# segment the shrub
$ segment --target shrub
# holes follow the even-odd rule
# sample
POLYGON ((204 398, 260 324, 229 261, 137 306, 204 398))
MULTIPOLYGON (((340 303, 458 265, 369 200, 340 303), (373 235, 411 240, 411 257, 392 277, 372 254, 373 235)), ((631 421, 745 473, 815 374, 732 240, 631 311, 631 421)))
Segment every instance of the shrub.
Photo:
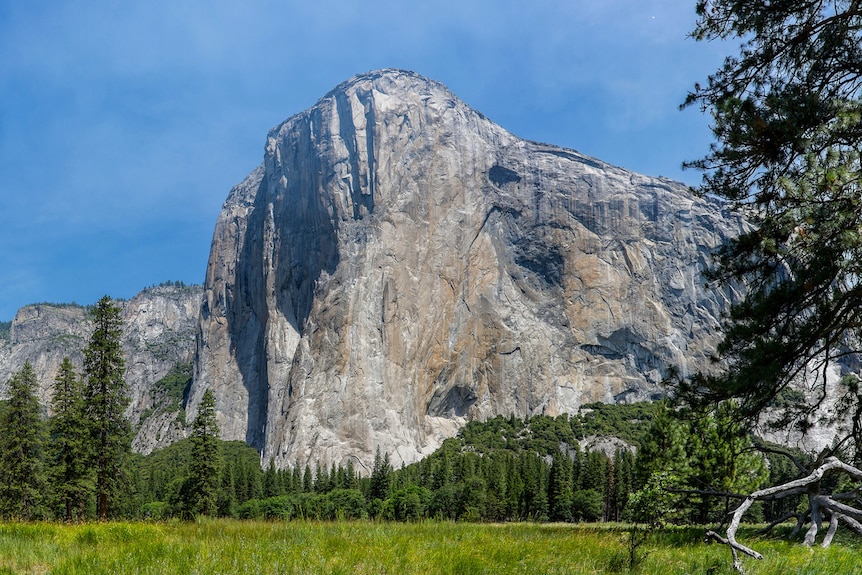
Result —
POLYGON ((236 510, 237 516, 242 519, 258 519, 262 518, 262 514, 260 500, 255 499, 251 499, 238 506, 236 510))
POLYGON ((367 505, 364 497, 360 491, 355 489, 335 489, 320 498, 318 513, 321 519, 335 520, 336 519, 364 519, 368 517, 367 505))
POLYGON ((258 512, 260 517, 270 520, 288 520, 292 518, 294 509, 294 504, 289 496, 277 496, 258 501, 258 512))
POLYGON ((384 505, 384 516, 388 519, 392 519, 400 521, 415 521, 424 517, 425 511, 431 499, 431 493, 428 489, 414 485, 396 490, 391 497, 387 499, 384 505))
POLYGON ((572 502, 572 518, 576 521, 595 522, 602 520, 604 498, 602 494, 596 490, 591 489, 585 490, 578 490, 573 493, 572 502))

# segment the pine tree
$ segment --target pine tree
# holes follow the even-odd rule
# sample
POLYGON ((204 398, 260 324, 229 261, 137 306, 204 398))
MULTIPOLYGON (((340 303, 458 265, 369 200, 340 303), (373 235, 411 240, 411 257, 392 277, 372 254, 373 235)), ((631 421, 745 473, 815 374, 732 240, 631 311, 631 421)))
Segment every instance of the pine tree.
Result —
POLYGON ((55 380, 51 406, 54 416, 49 420, 51 441, 49 448, 49 474, 52 487, 63 516, 67 522, 83 519, 86 501, 93 488, 93 474, 89 463, 91 459, 91 444, 88 439, 88 428, 84 410, 83 386, 75 371, 70 359, 66 356, 61 364, 58 374, 55 380))
POLYGON ((638 450, 635 461, 635 472, 638 488, 645 486, 654 473, 671 472, 677 477, 689 474, 689 458, 686 451, 687 435, 687 430, 665 403, 661 403, 655 415, 643 442, 638 450))
POLYGON ((609 458, 608 461, 606 475, 606 483, 604 488, 603 517, 603 521, 610 521, 618 519, 617 515, 618 504, 616 499, 617 489, 617 470, 614 460, 609 458))
POLYGON ((291 494, 301 493, 303 491, 302 480, 302 473, 301 468, 298 462, 296 462, 290 473, 290 486, 288 492, 291 494))
POLYGON ((482 458, 482 476, 486 485, 485 519, 493 521, 500 521, 504 519, 506 512, 505 507, 507 486, 506 467, 506 451, 498 454, 489 454, 482 458))
POLYGON ((236 492, 232 468, 230 465, 224 464, 220 473, 218 503, 218 513, 220 516, 227 517, 233 516, 236 505, 236 492))
POLYGON ((507 474, 506 482, 507 488, 505 507, 506 518, 510 520, 520 520, 526 518, 523 508, 522 500, 523 500, 525 486, 523 477, 519 471, 518 460, 516 456, 513 455, 507 458, 506 474, 507 474))
MULTIPOLYGON (((545 464, 533 454, 525 452, 521 452, 518 457, 518 473, 523 479, 523 484, 522 497, 519 503, 519 508, 521 513, 524 518, 533 519, 538 519, 539 515, 537 511, 538 504, 537 499, 543 491, 541 487, 541 474, 540 467, 545 464)), ((547 499, 545 495, 545 508, 547 505, 547 499)))
POLYGON ((570 521, 572 517, 573 490, 572 483, 572 465, 568 454, 559 451, 554 454, 549 477, 548 494, 549 516, 552 521, 570 521))
POLYGON ((441 450, 441 454, 436 463, 433 469, 431 487, 434 491, 446 485, 450 485, 453 480, 453 471, 448 450, 444 448, 441 450))
POLYGON ((353 461, 353 460, 349 458, 345 472, 344 488, 349 489, 359 489, 359 479, 355 471, 353 461))
POLYGON ((543 460, 537 459, 539 472, 537 489, 535 497, 533 501, 533 518, 539 521, 548 521, 549 509, 547 494, 547 489, 549 472, 549 468, 543 460))
POLYGON ((219 439, 219 428, 216 420, 215 399, 211 390, 207 389, 204 394, 198 407, 198 411, 192 425, 190 475, 190 507, 193 513, 212 516, 218 512, 218 495, 219 487, 218 483, 221 467, 221 453, 219 439))
MULTIPOLYGON (((688 427, 688 439, 686 451, 689 459, 689 472, 684 478, 687 486, 693 489, 730 493, 746 493, 756 490, 768 476, 762 455, 754 450, 749 434, 734 417, 734 406, 724 402, 711 412, 690 414, 685 421, 688 427)), ((729 499, 717 500, 714 496, 692 496, 690 501, 696 508, 695 520, 703 524, 727 515, 729 499)))
POLYGON ((388 453, 382 456, 378 447, 376 453, 370 481, 370 487, 369 500, 385 500, 389 495, 391 482, 392 468, 389 459, 388 453))
POLYGON ((580 475, 580 489, 587 490, 594 490, 600 493, 604 492, 607 481, 608 458, 602 451, 596 450, 587 452, 580 475))
POLYGON ((331 479, 327 467, 318 462, 316 467, 314 487, 314 491, 317 493, 324 494, 331 490, 331 479))
POLYGON ((485 518, 485 509, 487 501, 487 486, 485 480, 479 475, 473 475, 464 479, 461 486, 461 491, 459 505, 459 519, 467 521, 477 521, 485 518))
POLYGON ((35 392, 37 381, 31 365, 28 361, 20 371, 13 374, 8 383, 8 405, 0 414, 0 513, 3 517, 30 520, 40 518, 44 512, 44 497, 46 481, 44 470, 44 424, 40 417, 40 408, 35 392))
POLYGON ((261 499, 263 492, 263 471, 258 460, 254 460, 249 458, 249 459, 244 460, 243 464, 245 468, 248 485, 247 488, 249 496, 249 499, 261 499))
POLYGON ((609 516, 609 520, 619 521, 622 517, 622 514, 628 502, 629 497, 634 489, 634 456, 631 451, 624 449, 617 449, 614 457, 615 479, 615 491, 614 500, 616 504, 616 508, 612 510, 613 514, 609 516))
POLYGON ((234 490, 235 502, 240 505, 252 498, 250 483, 247 467, 241 459, 235 458, 231 465, 233 472, 234 490))
POLYGON ((309 493, 313 491, 314 482, 312 472, 310 467, 307 463, 304 468, 302 483, 302 492, 309 493))
POLYGON ((733 304, 718 351, 728 369, 717 375, 697 377, 680 385, 684 398, 695 404, 713 404, 725 399, 737 399, 739 413, 753 421, 767 409, 782 429, 794 424, 803 433, 823 415, 820 408, 827 397, 844 401, 834 412, 854 423, 849 432, 862 452, 862 397, 858 385, 832 386, 826 381, 836 362, 859 353, 862 330, 862 203, 862 128, 862 48, 862 11, 857 0, 787 0, 767 2, 741 2, 737 0, 697 0, 698 23, 693 35, 696 40, 740 39, 741 49, 689 95, 685 105, 697 105, 712 115, 715 140, 705 158, 689 164, 705 171, 701 192, 729 200, 728 206, 745 215, 751 225, 723 246, 709 277, 732 290, 746 286, 745 298, 733 304), (796 381, 807 379, 805 393, 793 393, 796 381))
POLYGON ((687 520, 702 523, 719 518, 725 511, 716 507, 719 503, 711 493, 734 493, 747 492, 757 488, 764 479, 766 474, 762 456, 754 450, 748 433, 733 416, 733 405, 722 404, 715 410, 700 412, 675 412, 665 408, 658 412, 651 425, 647 440, 641 446, 634 464, 641 486, 657 483, 654 477, 661 476, 661 483, 689 493, 674 504, 675 511, 688 515, 687 520), (719 512, 714 518, 709 514, 719 512))
POLYGON ((264 473, 263 482, 263 496, 266 498, 274 497, 281 494, 282 487, 279 478, 279 474, 275 467, 274 460, 271 459, 264 473))
POLYGON ((127 385, 124 378, 124 362, 121 344, 122 330, 121 309, 113 304, 108 296, 103 296, 92 310, 94 329, 84 353, 85 392, 86 412, 90 427, 96 482, 98 517, 103 520, 107 519, 110 499, 118 497, 125 483, 124 467, 130 451, 131 427, 124 414, 129 402, 127 385))
POLYGON ((277 483, 278 491, 277 495, 282 496, 286 495, 290 492, 291 486, 291 471, 285 468, 277 471, 277 476, 278 480, 277 483))

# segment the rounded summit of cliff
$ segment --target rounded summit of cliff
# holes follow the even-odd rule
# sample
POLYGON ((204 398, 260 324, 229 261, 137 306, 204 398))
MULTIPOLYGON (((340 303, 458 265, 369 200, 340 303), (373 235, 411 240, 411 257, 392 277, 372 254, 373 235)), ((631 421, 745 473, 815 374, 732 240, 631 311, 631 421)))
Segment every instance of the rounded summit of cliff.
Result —
POLYGON ((442 83, 413 71, 394 68, 383 68, 355 75, 334 88, 323 97, 328 97, 337 92, 347 92, 359 85, 369 83, 382 90, 393 91, 411 91, 418 88, 422 90, 438 90, 446 92, 453 96, 447 86, 442 83))

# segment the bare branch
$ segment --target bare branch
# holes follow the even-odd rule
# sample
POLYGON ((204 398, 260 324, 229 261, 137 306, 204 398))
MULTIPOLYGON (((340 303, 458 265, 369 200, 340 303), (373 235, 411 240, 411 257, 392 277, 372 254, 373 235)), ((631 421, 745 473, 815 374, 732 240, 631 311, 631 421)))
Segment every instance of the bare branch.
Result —
POLYGON ((810 516, 810 510, 806 510, 806 511, 798 516, 797 522, 790 534, 791 539, 796 537, 810 516))
POLYGON ((835 534, 837 530, 840 514, 838 513, 832 513, 829 528, 826 534, 822 543, 822 547, 826 548, 830 545, 835 534))
POLYGON ((862 535, 862 523, 859 522, 851 517, 845 516, 841 516, 840 519, 844 521, 853 531, 857 533, 857 535, 862 535))
POLYGON ((823 495, 819 495, 814 498, 818 506, 824 507, 834 513, 838 513, 858 520, 862 520, 862 511, 850 506, 834 501, 833 499, 823 495))
POLYGON ((798 470, 804 473, 808 473, 809 469, 796 457, 789 451, 791 450, 778 446, 769 446, 761 441, 757 441, 755 447, 759 451, 762 453, 770 453, 786 457, 796 466, 798 470))
POLYGON ((759 553, 728 538, 724 538, 712 530, 708 530, 706 534, 707 538, 713 539, 720 543, 728 546, 731 550, 733 558, 733 566, 738 572, 743 573, 744 571, 738 556, 737 552, 741 552, 758 560, 762 560, 763 556, 759 553))
POLYGON ((774 520, 769 524, 758 532, 761 534, 765 534, 768 533, 776 526, 792 518, 796 518, 798 523, 801 516, 801 514, 793 512, 790 512, 779 518, 774 520))
MULTIPOLYGON (((726 533, 726 538, 720 538, 711 531, 706 535, 729 546, 734 554, 734 567, 741 571, 741 566, 736 552, 740 551, 752 557, 763 558, 760 554, 736 541, 736 533, 740 525, 742 518, 754 502, 758 501, 781 498, 796 494, 808 493, 809 511, 797 516, 797 524, 793 531, 794 535, 800 530, 806 519, 810 514, 811 524, 804 537, 803 543, 807 546, 813 545, 822 526, 823 514, 824 510, 829 513, 830 519, 829 527, 823 542, 824 547, 830 545, 837 530, 839 521, 844 521, 856 532, 862 534, 862 511, 838 501, 835 498, 819 494, 820 482, 827 473, 836 471, 844 473, 858 481, 862 481, 862 470, 838 460, 825 449, 818 458, 818 466, 805 477, 776 486, 756 491, 744 499, 734 512, 726 533)), ((858 489, 846 494, 840 494, 836 497, 846 498, 858 491, 858 489)), ((789 514, 778 522, 794 516, 796 514, 789 514)), ((766 528, 771 529, 777 522, 766 528)))

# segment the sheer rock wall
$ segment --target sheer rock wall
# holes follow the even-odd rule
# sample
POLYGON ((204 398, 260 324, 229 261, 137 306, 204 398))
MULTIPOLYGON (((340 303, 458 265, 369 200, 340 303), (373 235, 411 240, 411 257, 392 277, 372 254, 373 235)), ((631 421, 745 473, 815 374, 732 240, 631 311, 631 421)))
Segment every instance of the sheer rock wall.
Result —
POLYGON ((367 469, 378 446, 397 466, 423 457, 470 419, 497 415, 572 412, 588 401, 636 401, 660 395, 659 383, 669 366, 678 366, 684 374, 707 365, 717 339, 719 316, 733 294, 707 290, 700 275, 712 250, 744 225, 714 200, 694 196, 682 183, 641 176, 569 150, 519 139, 460 101, 442 85, 406 71, 383 70, 352 78, 325 96, 316 105, 269 131, 263 164, 231 191, 215 227, 200 317, 189 418, 207 387, 214 390, 223 437, 247 441, 280 466, 353 462, 367 469))

